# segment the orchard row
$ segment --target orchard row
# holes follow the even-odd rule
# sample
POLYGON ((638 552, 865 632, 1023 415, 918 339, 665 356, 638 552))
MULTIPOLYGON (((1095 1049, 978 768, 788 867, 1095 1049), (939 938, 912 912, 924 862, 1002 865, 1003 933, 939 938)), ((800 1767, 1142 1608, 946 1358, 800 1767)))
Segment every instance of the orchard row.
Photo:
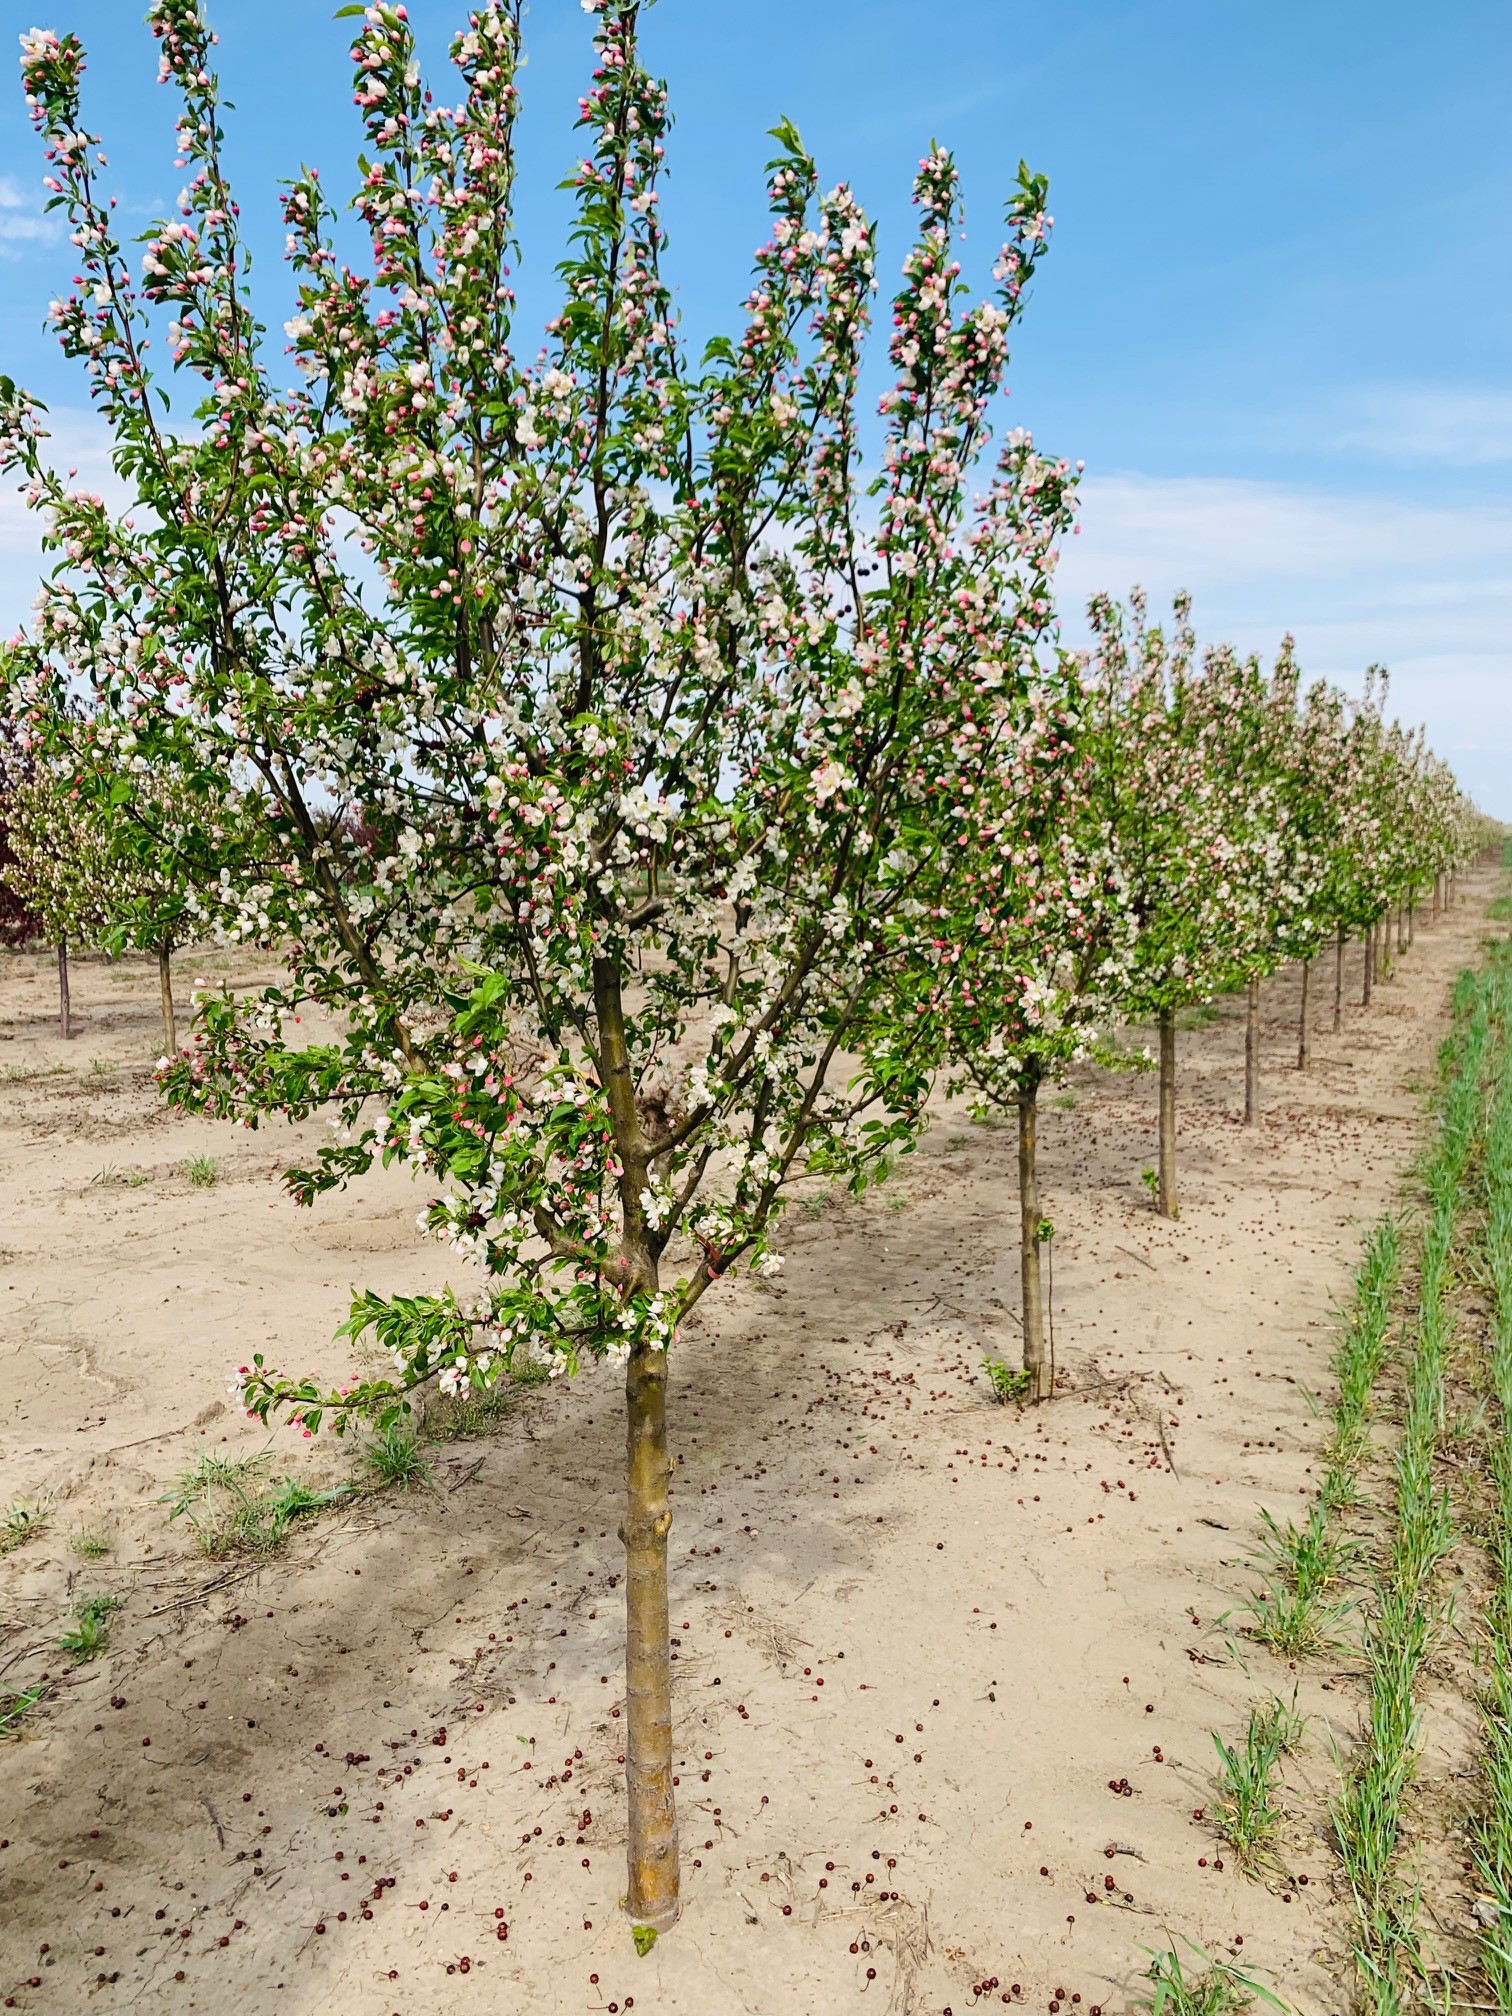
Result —
MULTIPOLYGON (((435 1296, 359 1296, 346 1334, 376 1336, 389 1369, 330 1390, 254 1359, 234 1382, 249 1410, 318 1428, 399 1416, 425 1388, 486 1389, 525 1362, 567 1372, 606 1357, 626 1372, 629 1913, 653 1932, 679 1909, 667 1617, 667 1351, 702 1295, 740 1268, 773 1269, 780 1207, 798 1184, 870 1185, 915 1138, 940 1078, 1031 1115, 1036 1087, 1130 1019, 1158 1018, 1166 1061, 1176 1007, 1325 948, 1423 897, 1476 852, 1479 827, 1442 766, 1386 719, 1379 679, 1359 703, 1220 649, 1199 654, 1182 605, 1169 634, 1101 602, 1088 658, 1060 648, 1052 589, 1057 542, 1074 520, 1077 471, 1013 430, 992 441, 1009 339, 1050 238, 1045 180, 1021 166, 988 299, 972 300, 954 254, 963 215, 953 159, 935 147, 918 164, 915 233, 886 317, 887 390, 862 396, 877 236, 849 186, 826 188, 792 126, 774 128, 769 222, 736 333, 690 352, 673 307, 659 203, 668 104, 641 58, 635 0, 583 0, 596 29, 559 305, 539 354, 515 333, 513 188, 521 22, 515 0, 477 5, 452 47, 457 102, 431 96, 402 5, 354 7, 353 96, 365 138, 349 224, 306 168, 283 196, 295 310, 269 344, 226 171, 213 39, 196 0, 155 0, 148 19, 177 102, 181 202, 127 254, 81 99, 85 52, 72 34, 23 37, 23 84, 78 267, 52 318, 112 434, 124 508, 73 488, 50 464, 43 409, 0 379, 0 462, 22 482, 59 562, 7 653, 14 884, 49 930, 159 948, 169 1023, 161 1086, 175 1105, 240 1121, 331 1116, 335 1137, 287 1182, 300 1201, 396 1160, 432 1179, 426 1230, 457 1255, 458 1284, 435 1296), (173 1041, 167 954, 188 937, 279 950, 279 985, 199 994, 187 1046, 173 1041), (157 353, 193 394, 192 425, 169 414, 157 353)), ((1161 1161, 1161 1208, 1175 1211, 1172 1103, 1161 1161)), ((1028 1158, 1025 1281, 1039 1251, 1028 1158)))

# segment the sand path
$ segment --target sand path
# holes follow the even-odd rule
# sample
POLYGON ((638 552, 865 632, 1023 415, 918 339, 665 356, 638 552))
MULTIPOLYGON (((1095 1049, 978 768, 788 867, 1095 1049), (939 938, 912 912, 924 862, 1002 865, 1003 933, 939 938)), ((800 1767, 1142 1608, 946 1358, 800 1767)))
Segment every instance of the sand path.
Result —
MULTIPOLYGON (((1331 984, 1318 989, 1314 1065, 1295 1071, 1296 974, 1266 987, 1264 1122, 1242 1128, 1242 1003, 1181 1036, 1181 1222, 1156 1220, 1139 1172, 1153 1160, 1154 1079, 1084 1072, 1042 1123, 1045 1208, 1054 1221, 1056 1356, 1070 1396, 1029 1414, 992 1404, 979 1368, 984 1349, 1016 1350, 1013 1138, 946 1110, 888 1191, 792 1212, 783 1276, 711 1296, 675 1367, 673 1585, 685 1918, 641 1961, 623 1923, 617 1392, 607 1375, 532 1396, 490 1437, 440 1447, 431 1491, 364 1499, 309 1523, 270 1564, 206 1563, 157 1500, 197 1453, 263 1446, 223 1401, 226 1367, 268 1343, 287 1366, 343 1364, 329 1340, 353 1281, 400 1289, 435 1279, 439 1262, 413 1238, 418 1195, 390 1176, 299 1214, 269 1182, 290 1144, 163 1112, 151 1086, 156 975, 140 964, 75 972, 80 1035, 66 1048, 52 1032, 49 962, 8 956, 0 971, 0 1501, 51 1491, 49 1527, 0 1562, 0 1683, 60 1683, 0 1756, 0 2000, 19 2009, 433 2016, 635 2010, 646 2016, 836 2016, 1072 2003, 1113 2014, 1138 2004, 1148 1948, 1182 1936, 1251 1964, 1303 2013, 1345 2009, 1341 1906, 1326 1828, 1332 1740, 1353 1734, 1358 1694, 1345 1674, 1291 1674, 1217 1623, 1246 1590, 1261 1508, 1299 1509, 1315 1482, 1331 1318, 1368 1225, 1403 1193, 1453 974, 1474 956, 1494 878, 1485 872, 1361 1013, 1354 951, 1343 1036, 1328 1034, 1331 984), (1237 1874, 1210 1826, 1212 1729, 1233 1736, 1253 1700, 1298 1681, 1313 1724, 1290 1774, 1291 1839, 1268 1882, 1237 1874), (106 1657, 73 1671, 52 1645, 69 1602, 96 1588, 126 1595, 106 1657), (69 1535, 105 1525, 116 1537, 108 1560, 81 1560, 69 1535), (181 1170, 194 1153, 217 1156, 221 1180, 197 1189, 181 1170)), ((273 1444, 281 1467, 334 1479, 347 1465, 284 1431, 273 1444)))

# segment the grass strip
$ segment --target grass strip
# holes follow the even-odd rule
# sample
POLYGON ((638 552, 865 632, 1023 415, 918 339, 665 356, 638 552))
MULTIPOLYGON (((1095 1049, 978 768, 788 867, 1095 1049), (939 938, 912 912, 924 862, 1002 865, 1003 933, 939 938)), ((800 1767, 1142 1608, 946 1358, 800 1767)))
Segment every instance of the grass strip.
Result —
MULTIPOLYGON (((1493 1102, 1485 1149, 1486 1216, 1485 1253, 1491 1298, 1490 1377, 1496 1418, 1489 1452, 1494 1505, 1489 1539, 1494 1581, 1486 1618, 1488 1676, 1480 1700, 1484 1737, 1485 1802, 1471 1823, 1471 1841, 1483 1895, 1479 1946, 1488 1989, 1499 2012, 1512 2012, 1512 1062, 1503 1050, 1503 1066, 1493 1102)), ((1504 1032, 1512 1015, 1512 947, 1504 943, 1493 956, 1491 981, 1493 1014, 1504 1032)))
POLYGON ((1369 1691, 1361 1745, 1333 1811, 1335 1832, 1355 1907, 1354 1957, 1365 2016, 1394 2016, 1413 2001, 1429 1970, 1418 1930, 1419 1894, 1400 1867, 1403 1806, 1416 1766, 1419 1682, 1425 1658, 1447 1616, 1448 1604, 1436 1594, 1436 1573, 1453 1542, 1454 1528, 1448 1493, 1437 1479, 1436 1460, 1445 1422, 1445 1374, 1455 1326, 1449 1290, 1467 1177, 1486 1127, 1483 1079, 1494 1045, 1487 991, 1474 975, 1464 975, 1454 991, 1455 1023, 1440 1056, 1445 1089, 1438 1136, 1424 1170, 1428 1208, 1421 1243, 1416 1317, 1409 1328, 1404 1419, 1395 1468, 1394 1523, 1388 1554, 1375 1576, 1363 1637, 1369 1691))

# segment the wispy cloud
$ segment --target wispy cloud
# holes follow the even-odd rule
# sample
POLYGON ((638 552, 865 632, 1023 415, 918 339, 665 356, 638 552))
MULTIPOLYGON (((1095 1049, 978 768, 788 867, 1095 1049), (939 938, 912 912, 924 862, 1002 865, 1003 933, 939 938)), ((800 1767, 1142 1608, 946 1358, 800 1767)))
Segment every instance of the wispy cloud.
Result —
POLYGON ((1085 599, 1099 588, 1121 594, 1138 581, 1158 610, 1179 587, 1192 590, 1199 636, 1229 639, 1244 650, 1272 651, 1283 633, 1294 634, 1304 669, 1356 689, 1368 663, 1385 662, 1392 671, 1392 709, 1409 722, 1425 721, 1430 738, 1489 812, 1512 819, 1512 505, 1436 506, 1362 494, 1337 494, 1235 479, 1162 478, 1123 474, 1084 482, 1082 533, 1068 544, 1059 577, 1059 594, 1071 641, 1083 641, 1085 599))
POLYGON ((1351 394, 1333 413, 1322 416, 1321 432, 1333 447, 1383 460, 1471 468, 1512 464, 1512 393, 1498 388, 1409 386, 1382 386, 1351 394))
POLYGON ((60 226, 56 218, 43 210, 41 198, 25 190, 14 177, 0 175, 0 257, 19 257, 18 247, 28 242, 49 241, 59 237, 60 226))

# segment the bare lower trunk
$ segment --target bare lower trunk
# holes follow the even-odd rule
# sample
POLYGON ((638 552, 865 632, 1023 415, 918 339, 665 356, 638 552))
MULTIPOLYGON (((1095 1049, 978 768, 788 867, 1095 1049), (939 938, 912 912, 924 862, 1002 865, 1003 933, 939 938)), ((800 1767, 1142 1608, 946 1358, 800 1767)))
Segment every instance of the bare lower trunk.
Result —
POLYGON ((72 1037, 68 954, 66 937, 59 937, 57 948, 57 966, 59 986, 59 1012, 60 1034, 63 1040, 68 1040, 72 1037))
POLYGON ((1341 1033, 1346 937, 1342 924, 1336 934, 1335 978, 1332 1033, 1341 1033))
POLYGON ((1398 904, 1396 914, 1396 952, 1400 955, 1406 951, 1406 912, 1405 905, 1398 904))
POLYGON ((1037 1184, 1037 1079, 1021 1084, 1018 1097, 1019 1145, 1018 1162, 1021 1215, 1021 1273, 1024 1369, 1029 1375, 1031 1396, 1037 1400, 1052 1397, 1052 1378, 1046 1357, 1040 1258, 1040 1212, 1037 1184))
POLYGON ((177 1052, 175 1007, 172 986, 171 958, 172 946, 166 941, 158 947, 158 958, 165 1053, 171 1057, 177 1052))
POLYGON ((672 1773, 672 1729, 667 1555, 670 1524, 666 1422, 667 1353, 638 1342, 627 1365, 627 1485, 625 1522, 622 1530, 626 1559, 626 1664, 627 1698, 626 1763, 629 1826, 627 1911, 632 1921, 662 1931, 674 1924, 679 1912, 679 1855, 672 1773))
POLYGON ((1433 886, 1431 906, 1431 922, 1437 923, 1441 913, 1441 894, 1442 876, 1435 875, 1433 886))
POLYGON ((1367 1008, 1371 1005, 1374 973, 1374 930, 1372 926, 1364 935, 1362 940, 1363 962, 1362 1006, 1367 1008))
POLYGON ((1391 932, 1390 917, 1388 912, 1378 922, 1376 929, 1377 940, 1376 975, 1379 982, 1383 984, 1390 979, 1392 967, 1391 954, 1391 932))
POLYGON ((1245 1105, 1244 1120, 1246 1125, 1257 1125, 1259 1116, 1259 1052, 1260 1048, 1259 1025, 1260 985, 1259 975, 1253 975, 1249 980, 1247 995, 1245 1063, 1245 1105))
MULTIPOLYGON (((626 1371, 626 1502, 621 1534, 626 1556, 626 1714, 625 1757, 628 1803, 628 1877, 626 1910, 634 1922, 661 1932, 674 1924, 679 1912, 679 1857, 673 1780, 668 1580, 669 1472, 666 1431, 667 1354, 641 1331, 632 1340, 626 1371)), ((646 1181, 646 1142, 637 1112, 624 1019, 621 969, 609 958, 594 958, 592 971, 599 1038, 599 1063, 622 1163, 620 1190, 623 1231, 624 1290, 652 1295, 658 1291, 657 1265, 642 1202, 646 1181)))
POLYGON ((1415 902, 1409 901, 1406 910, 1406 949, 1411 949, 1415 936, 1415 902))
POLYGON ((1176 1185, 1176 1047, 1175 1012, 1168 1008, 1161 1012, 1159 1020, 1159 1095, 1157 1209, 1161 1216, 1175 1220, 1179 1215, 1176 1185))
POLYGON ((1302 962, 1301 1002, 1299 1024, 1298 1070, 1306 1070, 1310 1064, 1311 1046, 1310 1012, 1311 960, 1302 962))

